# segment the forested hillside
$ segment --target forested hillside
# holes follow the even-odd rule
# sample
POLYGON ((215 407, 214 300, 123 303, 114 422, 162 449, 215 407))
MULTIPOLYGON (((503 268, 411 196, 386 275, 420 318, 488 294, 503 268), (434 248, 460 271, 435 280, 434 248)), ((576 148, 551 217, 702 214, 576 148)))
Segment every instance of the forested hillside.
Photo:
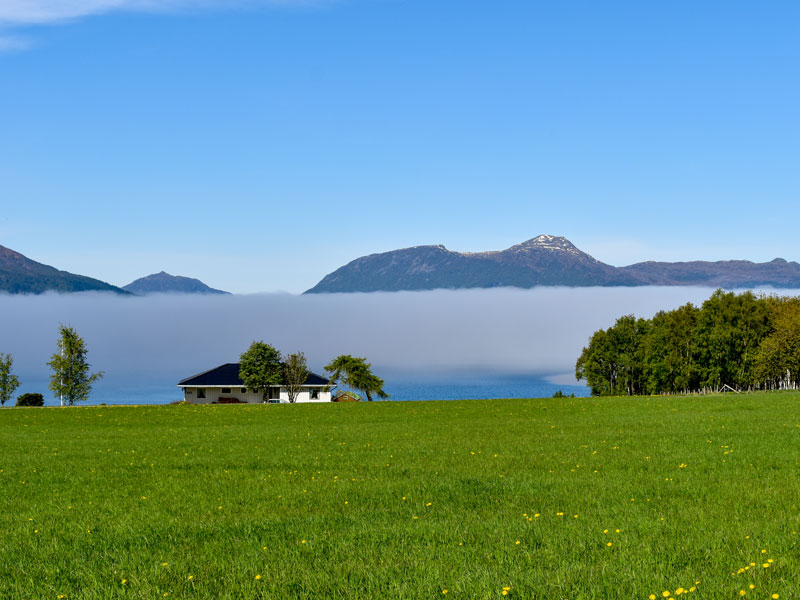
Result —
POLYGON ((757 296, 750 292, 738 294, 718 290, 699 307, 688 304, 675 310, 658 312, 651 320, 624 315, 609 329, 595 332, 576 363, 576 376, 587 381, 593 395, 630 395, 719 391, 728 386, 736 390, 796 389, 800 380, 800 299, 795 297, 757 296))

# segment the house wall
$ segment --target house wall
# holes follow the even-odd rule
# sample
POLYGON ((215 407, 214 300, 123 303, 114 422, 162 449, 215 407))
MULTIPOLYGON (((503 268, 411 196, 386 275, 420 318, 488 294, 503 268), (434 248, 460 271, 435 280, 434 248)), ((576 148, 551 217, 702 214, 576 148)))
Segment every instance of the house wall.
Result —
MULTIPOLYGON (((254 393, 248 390, 244 393, 241 392, 242 388, 238 387, 234 388, 230 388, 230 393, 222 393, 222 387, 205 387, 205 398, 200 400, 197 396, 197 388, 193 387, 184 387, 184 401, 196 404, 209 404, 217 402, 221 398, 235 398, 241 402, 252 403, 263 403, 263 396, 259 393, 254 393)), ((298 395, 296 402, 308 403, 309 402, 332 402, 332 395, 331 391, 325 391, 315 386, 314 389, 319 389, 319 399, 311 399, 309 390, 305 390, 298 395)), ((289 403, 288 394, 284 388, 281 388, 280 399, 280 403, 289 403)))

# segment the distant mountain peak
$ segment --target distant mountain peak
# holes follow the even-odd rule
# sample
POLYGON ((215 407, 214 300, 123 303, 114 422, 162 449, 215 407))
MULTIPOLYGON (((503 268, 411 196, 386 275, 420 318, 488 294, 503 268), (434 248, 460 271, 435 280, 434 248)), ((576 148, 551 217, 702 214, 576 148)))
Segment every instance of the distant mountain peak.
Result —
POLYGON ((202 294, 229 294, 229 292, 215 289, 208 286, 198 279, 181 276, 174 276, 162 270, 158 273, 152 274, 138 279, 124 286, 121 288, 136 295, 145 295, 157 293, 202 294))
POLYGON ((306 293, 323 293, 509 287, 529 288, 537 286, 645 286, 649 285, 722 287, 728 289, 767 286, 779 288, 800 288, 800 265, 778 258, 768 263, 755 263, 744 260, 708 262, 701 261, 670 263, 649 261, 624 267, 616 267, 602 262, 579 249, 565 237, 543 234, 506 249, 477 252, 454 252, 441 245, 418 246, 361 257, 327 275, 306 293))
POLYGON ((543 234, 511 247, 509 250, 522 249, 545 249, 550 250, 571 252, 579 250, 565 237, 543 234))
POLYGON ((638 285, 635 278, 597 260, 577 249, 567 238, 544 234, 503 250, 476 252, 454 252, 441 245, 420 246, 361 257, 328 275, 307 293, 390 291, 406 290, 511 287, 529 288, 539 285, 591 286, 596 285, 638 285))

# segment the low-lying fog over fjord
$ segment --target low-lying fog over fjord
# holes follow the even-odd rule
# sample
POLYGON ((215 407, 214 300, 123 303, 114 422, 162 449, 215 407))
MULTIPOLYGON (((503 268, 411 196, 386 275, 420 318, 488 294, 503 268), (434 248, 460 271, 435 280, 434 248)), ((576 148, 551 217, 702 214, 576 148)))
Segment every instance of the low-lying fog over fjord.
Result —
POLYGON ((227 362, 235 362, 253 340, 265 340, 285 353, 304 351, 313 371, 320 373, 329 360, 340 353, 364 356, 373 364, 375 372, 386 379, 387 387, 407 381, 441 382, 521 375, 545 378, 559 385, 575 385, 573 365, 592 332, 610 326, 619 315, 632 314, 643 317, 690 302, 701 304, 713 291, 705 288, 568 288, 504 289, 354 294, 310 295, 269 294, 226 296, 157 295, 146 297, 123 297, 95 293, 64 295, 18 296, 0 295, 0 351, 12 353, 22 385, 19 391, 44 391, 50 374, 46 363, 55 350, 58 323, 71 324, 86 341, 93 370, 104 370, 105 378, 96 385, 93 402, 123 402, 126 391, 137 396, 152 390, 160 401, 182 397, 174 386, 180 379, 227 362))

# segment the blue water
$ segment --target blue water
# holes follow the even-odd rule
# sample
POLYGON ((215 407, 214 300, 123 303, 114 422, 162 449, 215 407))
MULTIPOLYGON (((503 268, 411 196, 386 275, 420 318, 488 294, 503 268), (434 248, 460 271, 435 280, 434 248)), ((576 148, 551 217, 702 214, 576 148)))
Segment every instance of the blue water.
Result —
POLYGON ((387 381, 386 390, 393 400, 403 401, 514 398, 529 398, 552 397, 559 389, 568 395, 573 393, 577 396, 589 396, 587 386, 571 385, 557 385, 537 376, 505 375, 492 375, 488 376, 469 378, 406 380, 387 381))
MULTIPOLYGON (((385 389, 394 401, 409 401, 552 397, 556 391, 561 390, 567 395, 573 393, 579 397, 589 396, 587 387, 578 385, 561 385, 552 383, 540 376, 526 375, 493 375, 463 377, 454 375, 430 376, 419 378, 408 376, 386 377, 385 389)), ((144 384, 124 383, 102 380, 95 385, 88 405, 111 404, 139 405, 146 404, 166 404, 183 400, 182 391, 172 382, 152 382, 144 384)), ((26 392, 44 393, 46 406, 58 406, 58 402, 47 389, 47 381, 26 381, 16 395, 26 392)))

